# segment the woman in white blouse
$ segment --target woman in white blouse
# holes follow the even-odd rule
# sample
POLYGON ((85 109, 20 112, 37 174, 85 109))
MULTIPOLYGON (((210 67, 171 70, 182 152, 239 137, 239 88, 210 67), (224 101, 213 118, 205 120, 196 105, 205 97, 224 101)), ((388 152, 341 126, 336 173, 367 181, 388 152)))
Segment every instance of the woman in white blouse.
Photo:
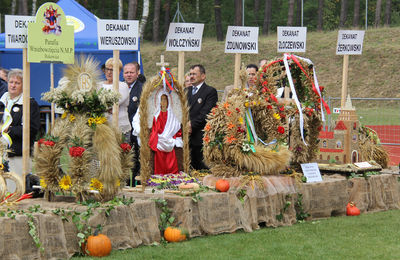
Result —
MULTIPOLYGON (((121 131, 125 137, 125 142, 129 142, 130 133, 131 129, 131 125, 129 121, 128 113, 129 97, 129 88, 126 83, 119 81, 119 92, 121 96, 119 100, 119 118, 118 116, 119 123, 119 127, 121 131)), ((113 90, 113 67, 114 59, 110 57, 106 62, 104 71, 106 79, 102 84, 102 88, 113 90)), ((106 113, 107 121, 112 122, 112 115, 111 110, 110 113, 106 113)), ((119 73, 122 68, 122 62, 118 59, 119 67, 119 73)))

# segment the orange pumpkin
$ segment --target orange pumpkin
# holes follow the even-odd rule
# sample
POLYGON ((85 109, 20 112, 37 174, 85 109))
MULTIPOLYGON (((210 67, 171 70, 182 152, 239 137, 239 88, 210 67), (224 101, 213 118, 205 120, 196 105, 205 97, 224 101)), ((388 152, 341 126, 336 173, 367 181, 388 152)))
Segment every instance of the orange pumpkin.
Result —
POLYGON ((97 230, 96 230, 94 235, 88 237, 87 241, 85 245, 85 251, 89 253, 90 256, 95 256, 100 257, 109 255, 112 249, 111 241, 110 240, 106 235, 102 234, 97 234, 97 230))
POLYGON ((171 227, 167 227, 164 232, 164 238, 169 242, 178 242, 186 240, 186 234, 182 232, 183 231, 179 228, 169 226, 171 227))
POLYGON ((215 187, 216 189, 221 192, 227 192, 229 190, 230 186, 228 181, 224 179, 220 179, 216 182, 215 187))
POLYGON ((349 202, 346 207, 347 211, 346 214, 349 216, 356 216, 360 215, 360 211, 355 205, 353 202, 349 202))

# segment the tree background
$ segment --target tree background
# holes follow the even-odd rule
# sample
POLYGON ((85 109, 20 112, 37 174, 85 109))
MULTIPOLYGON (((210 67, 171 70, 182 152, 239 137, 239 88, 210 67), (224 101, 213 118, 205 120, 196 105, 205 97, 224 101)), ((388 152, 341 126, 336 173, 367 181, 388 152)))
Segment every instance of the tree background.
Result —
MULTIPOLYGON (((185 22, 204 23, 204 37, 217 37, 217 32, 222 26, 222 33, 225 37, 226 30, 229 25, 240 24, 242 11, 242 0, 146 0, 150 3, 148 16, 143 39, 155 42, 163 41, 168 29, 169 24, 172 20, 177 10, 177 5, 179 1, 180 10, 185 22), (216 15, 221 14, 221 24, 216 26, 216 15)), ((328 31, 340 28, 353 29, 365 29, 365 12, 366 0, 303 0, 303 26, 307 27, 309 31, 321 30, 328 31), (318 18, 322 13, 322 18, 319 23, 318 18)), ((276 32, 276 27, 289 25, 296 26, 301 26, 301 0, 245 0, 244 13, 244 26, 259 26, 262 34, 268 34, 276 32)), ((122 2, 122 19, 141 19, 145 0, 76 0, 82 5, 101 19, 118 19, 119 9, 118 2, 122 2)), ((368 27, 395 26, 400 26, 400 0, 368 0, 368 27)), ((0 8, 2 27, 4 29, 4 14, 11 14, 32 15, 32 10, 47 2, 58 2, 56 1, 34 0, 1 0, 0 8)))

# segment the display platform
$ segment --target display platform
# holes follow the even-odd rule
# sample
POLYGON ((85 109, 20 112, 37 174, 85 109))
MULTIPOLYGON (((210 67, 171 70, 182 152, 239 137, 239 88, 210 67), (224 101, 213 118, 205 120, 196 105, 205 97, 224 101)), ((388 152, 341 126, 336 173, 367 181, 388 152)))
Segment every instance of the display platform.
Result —
MULTIPOLYGON (((99 224, 104 226, 102 233, 106 234, 111 240, 113 250, 132 248, 160 241, 161 235, 158 227, 162 211, 155 199, 164 199, 168 203, 177 224, 187 229, 191 237, 231 233, 241 229, 248 232, 258 229, 261 224, 268 227, 289 226, 296 223, 296 206, 301 197, 302 210, 310 215, 307 220, 346 215, 346 203, 352 200, 363 213, 388 210, 400 208, 400 188, 397 174, 384 174, 361 178, 348 179, 340 175, 325 175, 320 183, 295 183, 293 178, 282 176, 262 177, 263 189, 259 184, 250 182, 248 186, 242 188, 236 180, 231 180, 231 190, 226 193, 210 191, 198 194, 202 199, 157 191, 153 194, 150 188, 142 192, 124 192, 118 195, 134 199, 133 204, 116 206, 106 214, 107 209, 95 208, 89 222, 90 226, 95 227, 99 224), (245 195, 238 195, 238 190, 246 190, 245 195)), ((63 221, 61 212, 86 212, 88 207, 74 203, 62 202, 49 202, 43 199, 28 199, 13 205, 2 205, 0 210, 26 210, 34 205, 38 208, 37 213, 32 213, 38 236, 44 250, 40 252, 29 233, 28 216, 16 213, 15 219, 9 216, 0 217, 0 254, 3 259, 68 259, 79 250, 77 235, 78 231, 73 221, 63 221)), ((207 180, 212 183, 213 179, 207 180)))

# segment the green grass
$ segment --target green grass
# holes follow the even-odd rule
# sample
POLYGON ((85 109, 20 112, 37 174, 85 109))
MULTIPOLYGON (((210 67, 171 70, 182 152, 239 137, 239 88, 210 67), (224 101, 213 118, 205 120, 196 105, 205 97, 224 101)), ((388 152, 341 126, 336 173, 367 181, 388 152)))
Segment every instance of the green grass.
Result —
MULTIPOLYGON (((389 211, 367 214, 355 217, 334 217, 327 219, 296 224, 290 227, 268 228, 262 228, 251 233, 238 232, 233 234, 227 234, 195 238, 181 243, 171 243, 166 246, 142 246, 138 248, 121 251, 112 251, 111 255, 105 259, 398 259, 400 255, 399 237, 398 228, 400 224, 400 210, 389 211)), ((83 258, 76 257, 75 259, 97 259, 87 257, 83 258)))

